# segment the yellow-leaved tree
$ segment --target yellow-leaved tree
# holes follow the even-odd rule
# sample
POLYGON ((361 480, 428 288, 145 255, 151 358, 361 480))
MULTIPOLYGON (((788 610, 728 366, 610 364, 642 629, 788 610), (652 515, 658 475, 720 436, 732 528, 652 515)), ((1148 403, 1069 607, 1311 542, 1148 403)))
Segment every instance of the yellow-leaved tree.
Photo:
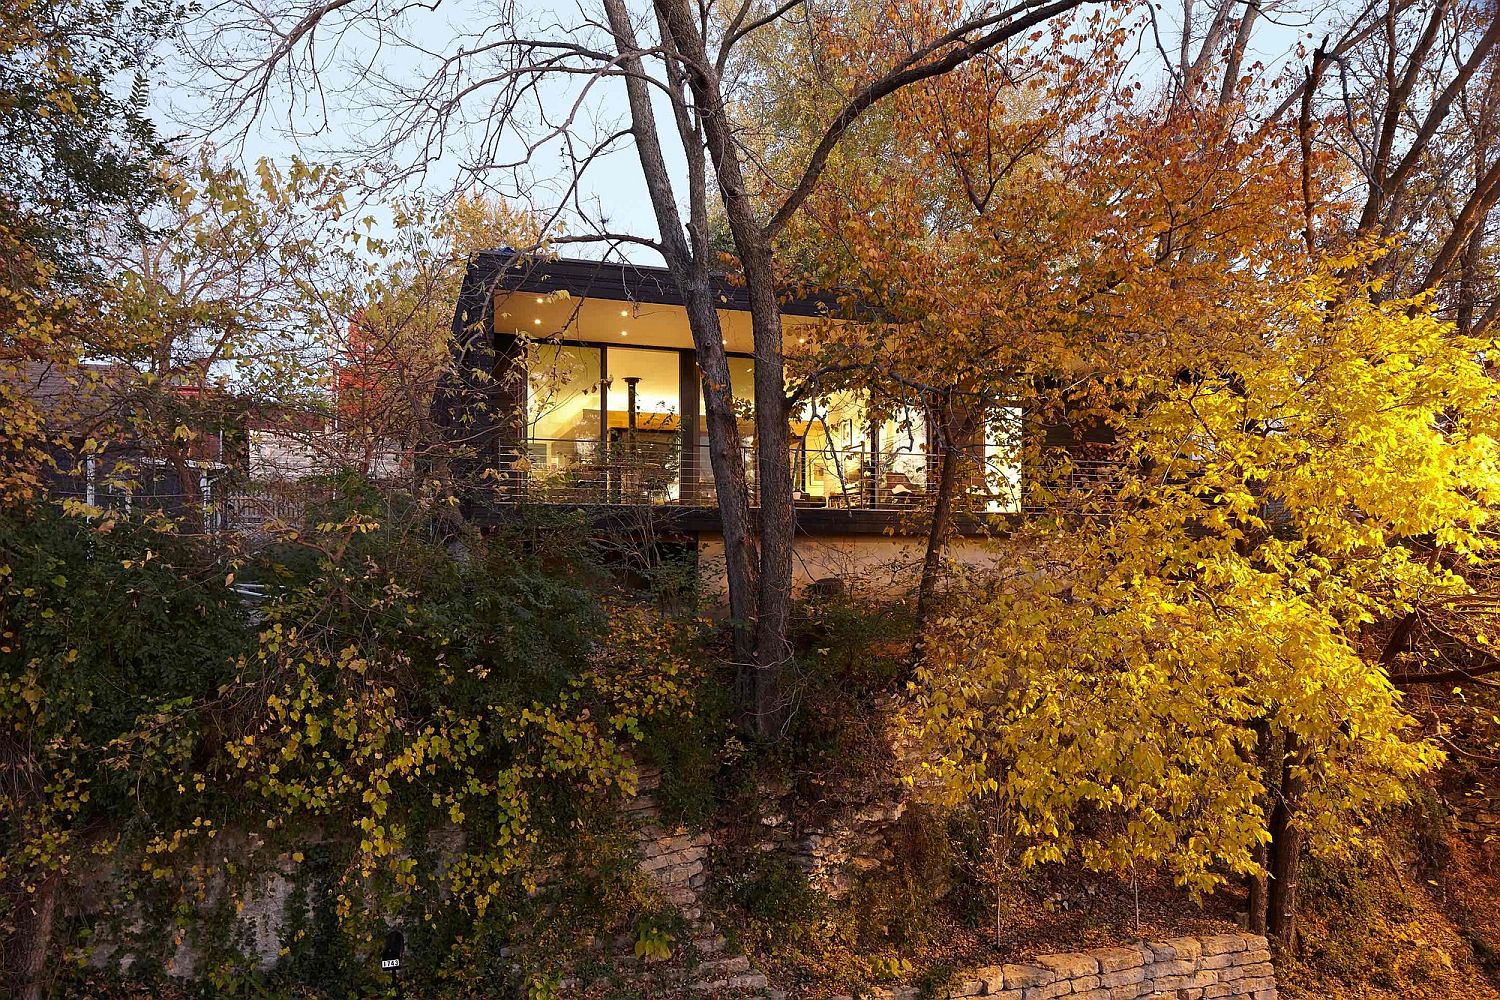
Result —
POLYGON ((1287 946, 1293 942, 1298 859, 1349 845, 1378 810, 1404 801, 1413 780, 1441 758, 1435 746, 1417 735, 1381 660, 1381 627, 1423 602, 1466 590, 1461 570, 1491 552, 1495 505, 1500 498, 1500 387, 1483 369, 1481 349, 1412 301, 1377 303, 1357 276, 1377 253, 1367 248, 1327 261, 1307 280, 1267 285, 1264 319, 1221 330, 1210 362, 1195 350, 1191 328, 1163 329, 1160 339, 1108 355, 1108 375, 1075 387, 1078 398, 1109 424, 1118 466, 1109 480, 1053 493, 1052 515, 1028 523, 1005 573, 956 601, 930 631, 910 719, 927 752, 922 786, 945 803, 977 802, 992 810, 1004 843, 1016 846, 1024 866, 1076 858, 1095 870, 1162 868, 1197 895, 1241 876, 1251 879, 1251 921, 1287 946))

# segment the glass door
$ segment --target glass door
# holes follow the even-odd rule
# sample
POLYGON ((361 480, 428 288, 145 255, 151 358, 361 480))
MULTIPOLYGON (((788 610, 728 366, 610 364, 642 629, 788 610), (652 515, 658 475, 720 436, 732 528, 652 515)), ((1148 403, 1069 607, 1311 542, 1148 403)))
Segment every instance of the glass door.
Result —
POLYGON ((612 502, 659 502, 679 499, 682 430, 681 367, 679 351, 609 346, 606 353, 606 399, 605 431, 613 482, 612 502))

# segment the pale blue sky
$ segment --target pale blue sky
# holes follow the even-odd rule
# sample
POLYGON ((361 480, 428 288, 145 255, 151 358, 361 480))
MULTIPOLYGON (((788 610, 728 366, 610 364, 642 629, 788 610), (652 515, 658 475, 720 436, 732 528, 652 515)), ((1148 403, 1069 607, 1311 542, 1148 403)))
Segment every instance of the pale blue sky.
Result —
MULTIPOLYGON (((290 100, 280 92, 245 141, 227 144, 225 152, 251 162, 264 155, 283 162, 298 153, 314 161, 336 156, 358 163, 363 141, 384 129, 379 114, 366 105, 360 89, 348 87, 350 63, 376 66, 388 78, 410 84, 424 78, 423 53, 444 52, 474 36, 474 26, 494 23, 495 0, 442 0, 434 11, 423 11, 395 28, 399 38, 376 40, 367 33, 342 38, 336 61, 323 80, 328 101, 326 127, 311 127, 323 117, 304 106, 292 116, 298 127, 296 136, 287 127, 290 100)), ((617 151, 593 165, 585 176, 582 190, 586 208, 609 219, 609 229, 654 237, 657 231, 633 149, 623 143, 617 151)), ((153 91, 153 107, 164 132, 194 142, 203 138, 204 95, 197 91, 184 61, 177 57, 167 62, 165 81, 153 91)), ((450 192, 457 184, 474 182, 468 171, 480 133, 477 128, 455 130, 443 154, 418 185, 434 192, 450 192)), ((533 179, 523 193, 533 209, 550 209, 558 203, 557 188, 565 178, 558 149, 553 147, 532 158, 533 179)), ((1296 18, 1297 24, 1268 25, 1257 35, 1255 56, 1272 62, 1284 59, 1305 29, 1307 18, 1296 18)), ((625 120, 623 90, 618 80, 610 80, 589 103, 592 120, 607 125, 625 120)), ((563 0, 540 0, 524 8, 538 20, 576 17, 576 6, 563 0)), ((673 171, 679 176, 685 171, 666 107, 659 107, 658 118, 673 171)), ((1156 52, 1153 39, 1142 33, 1142 73, 1151 76, 1156 52)), ((571 100, 570 83, 548 84, 551 103, 561 105, 571 100)), ((644 263, 660 263, 648 248, 630 247, 623 254, 644 263)), ((568 248, 569 255, 600 256, 603 246, 580 245, 568 248)), ((1170 8, 1159 13, 1165 30, 1176 33, 1170 8)), ((378 218, 382 215, 377 204, 371 206, 378 218)), ((517 194, 508 183, 504 194, 517 194)))

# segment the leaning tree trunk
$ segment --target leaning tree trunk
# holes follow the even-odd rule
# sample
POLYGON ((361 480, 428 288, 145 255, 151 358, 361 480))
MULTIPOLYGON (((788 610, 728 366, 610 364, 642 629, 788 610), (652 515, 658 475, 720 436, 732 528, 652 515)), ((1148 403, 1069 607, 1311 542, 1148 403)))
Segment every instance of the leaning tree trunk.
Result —
POLYGON ((1296 946, 1296 898, 1303 837, 1297 815, 1304 783, 1299 739, 1294 733, 1288 732, 1285 739, 1280 792, 1276 797, 1271 817, 1270 874, 1267 904, 1267 934, 1284 952, 1293 953, 1296 946))
POLYGON ((942 451, 937 488, 934 499, 918 592, 916 616, 918 643, 921 638, 937 597, 937 591, 940 580, 944 553, 951 528, 953 504, 959 481, 958 471, 962 460, 960 453, 962 445, 974 431, 973 414, 962 414, 956 410, 950 395, 942 402, 941 417, 942 451))
POLYGON ((929 528, 919 586, 916 613, 917 638, 920 642, 937 595, 947 534, 951 517, 952 498, 957 478, 958 456, 956 450, 946 446, 941 457, 937 487, 929 528))
POLYGON ((636 150, 657 222, 663 256, 684 301, 700 369, 704 377, 704 397, 710 454, 723 533, 731 618, 735 620, 735 655, 741 671, 740 688, 752 705, 758 705, 760 697, 757 679, 749 668, 754 652, 749 629, 757 614, 756 566, 757 554, 725 348, 712 291, 706 233, 695 231, 696 249, 688 244, 661 144, 639 48, 624 0, 603 0, 606 13, 621 58, 636 150))

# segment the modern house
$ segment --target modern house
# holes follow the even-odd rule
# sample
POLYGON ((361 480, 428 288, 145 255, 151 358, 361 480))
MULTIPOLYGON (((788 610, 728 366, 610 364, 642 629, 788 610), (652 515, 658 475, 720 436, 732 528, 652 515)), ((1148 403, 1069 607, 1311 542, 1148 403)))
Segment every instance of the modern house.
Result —
MULTIPOLYGON (((651 530, 695 544, 701 567, 712 566, 722 547, 713 478, 709 465, 702 378, 682 299, 666 269, 574 259, 524 260, 499 250, 471 261, 454 319, 456 370, 439 388, 433 416, 474 455, 470 478, 485 514, 497 517, 528 503, 586 508, 602 523, 627 528, 649 522, 651 530)), ((920 556, 925 520, 920 517, 945 443, 920 408, 887 400, 877 407, 854 391, 833 391, 804 403, 791 415, 789 465, 797 510, 799 585, 880 563, 898 575, 920 556)), ((970 440, 953 443, 966 457, 965 489, 969 510, 1001 516, 1020 512, 1017 433, 1006 433, 1007 420, 1019 426, 1018 412, 992 413, 970 440)), ((755 367, 748 302, 744 289, 722 280, 716 292, 753 505, 756 499, 752 379, 755 367)), ((783 303, 786 354, 796 358, 818 324, 836 322, 821 301, 805 299, 783 303)), ((964 529, 979 535, 993 519, 969 517, 964 529)))

